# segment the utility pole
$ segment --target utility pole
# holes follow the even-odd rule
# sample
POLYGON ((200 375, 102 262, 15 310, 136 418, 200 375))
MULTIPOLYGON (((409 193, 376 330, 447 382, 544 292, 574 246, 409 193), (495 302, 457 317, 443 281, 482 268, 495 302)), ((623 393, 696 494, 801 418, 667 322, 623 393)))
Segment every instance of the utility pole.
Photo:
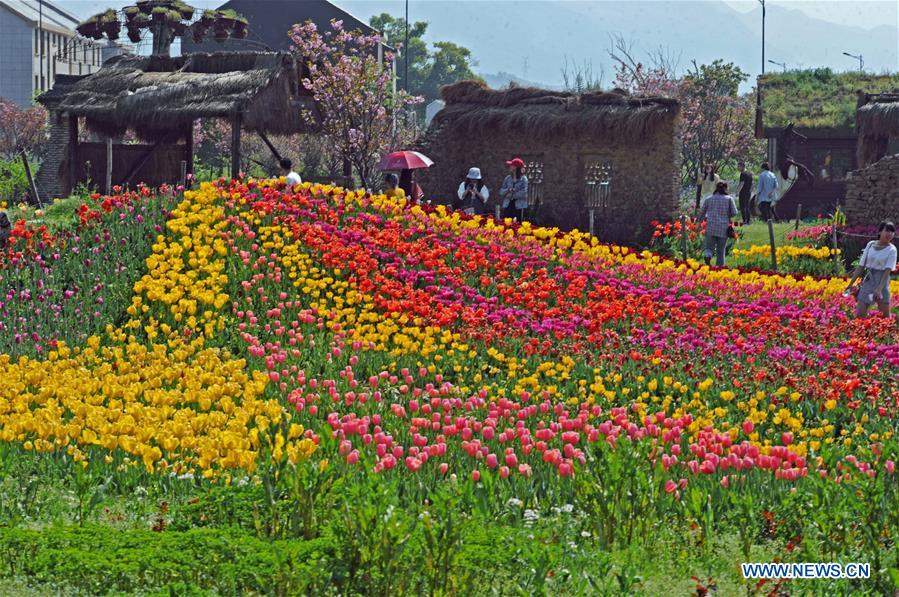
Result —
POLYGON ((761 5, 762 9, 762 46, 761 50, 762 56, 762 74, 765 74, 765 31, 766 9, 766 0, 758 0, 761 5))
POLYGON ((39 62, 39 87, 40 91, 43 91, 44 83, 43 60, 44 50, 44 34, 42 28, 42 14, 43 4, 42 0, 38 0, 39 6, 38 40, 39 62))
POLYGON ((403 89, 408 92, 409 90, 409 85, 408 72, 410 56, 409 37, 409 0, 405 0, 405 39, 404 44, 405 44, 404 76, 404 80, 403 89))

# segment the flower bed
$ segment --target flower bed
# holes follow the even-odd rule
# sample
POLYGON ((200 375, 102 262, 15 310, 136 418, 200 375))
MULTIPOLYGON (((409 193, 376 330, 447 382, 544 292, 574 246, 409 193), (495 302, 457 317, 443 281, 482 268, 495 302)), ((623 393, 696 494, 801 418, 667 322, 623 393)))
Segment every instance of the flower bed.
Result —
MULTIPOLYGON (((458 512, 462 520, 515 527, 550 517, 566 538, 591 540, 598 550, 639 541, 652 545, 652 529, 671 526, 705 551, 721 532, 734 533, 748 558, 764 511, 776 511, 785 541, 801 533, 804 558, 832 551, 830 519, 806 516, 803 504, 828 503, 826 515, 863 523, 843 526, 845 548, 860 558, 879 558, 897 534, 895 476, 899 351, 894 328, 877 319, 854 321, 842 279, 717 269, 606 245, 582 233, 504 224, 317 184, 287 191, 279 180, 202 186, 174 207, 152 244, 121 313, 100 312, 104 330, 83 340, 64 340, 33 358, 0 357, 0 440, 10 459, 33 457, 64 476, 68 460, 91 476, 154 487, 186 517, 200 509, 195 524, 226 518, 275 537, 332 538, 342 542, 334 567, 354 562, 345 575, 324 580, 351 593, 373 582, 432 590, 451 578, 423 568, 424 555, 402 568, 402 550, 427 549, 429 535, 458 512), (250 514, 222 496, 244 496, 256 487, 250 514), (380 546, 357 562, 352 554, 370 541, 380 546), (369 570, 367 581, 354 577, 357 564, 369 570), (221 485, 227 490, 213 499, 205 495, 221 485)), ((67 312, 47 327, 83 327, 84 313, 67 312)), ((447 550, 473 540, 475 528, 462 521, 447 550)), ((132 213, 126 205, 101 216, 125 225, 132 213)), ((587 587, 561 574, 556 586, 575 593, 587 587)), ((504 573, 518 579, 517 567, 506 561, 504 573)), ((892 582, 879 572, 878 588, 892 582)), ((546 587, 546 569, 535 577, 546 587)))

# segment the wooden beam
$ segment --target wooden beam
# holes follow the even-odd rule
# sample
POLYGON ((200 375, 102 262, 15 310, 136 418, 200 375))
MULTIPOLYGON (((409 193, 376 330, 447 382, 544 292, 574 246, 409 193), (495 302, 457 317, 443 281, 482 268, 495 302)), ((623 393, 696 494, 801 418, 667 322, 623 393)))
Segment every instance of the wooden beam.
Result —
POLYGON ((257 130, 257 133, 260 137, 265 143, 270 150, 277 161, 280 162, 282 159, 282 157, 267 137, 261 130, 257 130))
POLYGON ((41 201, 35 181, 33 177, 29 162, 25 151, 21 151, 21 156, 26 175, 28 181, 35 200, 40 208, 43 209, 43 205, 41 201))
POLYGON ((105 168, 106 174, 105 178, 106 188, 106 196, 112 195, 113 151, 113 142, 111 137, 107 137, 106 142, 106 161, 105 168))
POLYGON ((63 195, 69 195, 78 182, 78 175, 79 121, 76 115, 70 113, 65 115, 68 119, 68 129, 69 133, 68 144, 68 184, 63 186, 61 190, 63 195))
POLYGON ((240 175, 241 124, 242 120, 240 112, 236 112, 232 115, 231 122, 232 133, 231 154, 231 179, 238 179, 240 175))
POLYGON ((193 162, 194 158, 194 144, 193 142, 194 138, 193 134, 194 130, 193 120, 189 126, 185 136, 185 160, 187 163, 187 170, 188 178, 194 173, 194 166, 193 162))

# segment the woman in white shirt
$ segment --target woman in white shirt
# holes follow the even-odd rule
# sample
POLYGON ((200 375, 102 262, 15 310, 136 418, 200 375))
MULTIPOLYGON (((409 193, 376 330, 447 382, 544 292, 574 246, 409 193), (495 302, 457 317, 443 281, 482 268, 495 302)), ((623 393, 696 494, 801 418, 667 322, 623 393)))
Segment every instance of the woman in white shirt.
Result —
POLYGON ((469 215, 481 215, 485 213, 485 206, 490 196, 489 190, 482 180, 480 169, 476 167, 471 167, 465 179, 460 185, 457 192, 458 201, 455 202, 456 208, 462 210, 469 215))
POLYGON ((858 318, 866 318, 869 308, 876 303, 881 313, 886 317, 890 317, 890 292, 889 285, 891 272, 897 267, 897 247, 891 243, 895 236, 895 225, 889 221, 883 221, 879 227, 879 238, 868 243, 863 253, 858 267, 854 270, 847 290, 851 290, 855 281, 864 274, 864 278, 857 295, 856 314, 858 318))

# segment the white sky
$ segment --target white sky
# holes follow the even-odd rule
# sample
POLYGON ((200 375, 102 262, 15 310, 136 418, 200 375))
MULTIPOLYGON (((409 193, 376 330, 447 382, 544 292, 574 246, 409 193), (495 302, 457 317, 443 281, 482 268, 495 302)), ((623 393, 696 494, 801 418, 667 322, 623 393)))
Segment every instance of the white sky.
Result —
MULTIPOLYGON (((768 6, 774 5, 800 10, 813 17, 828 21, 870 28, 880 25, 899 26, 899 3, 895 0, 767 0, 768 6)), ((86 17, 109 6, 120 6, 132 3, 112 0, 108 2, 92 0, 57 0, 59 4, 80 16, 86 17)), ((710 0, 708 1, 722 1, 743 13, 759 8, 758 0, 710 0)), ((224 0, 194 0, 189 3, 200 8, 214 7, 224 3, 224 0)), ((613 3, 632 0, 596 0, 601 2, 613 3)), ((474 4, 479 0, 456 0, 474 4)), ((363 0, 377 3, 382 0, 363 0)), ((429 0, 411 0, 415 2, 423 2, 429 0)), ((525 0, 529 1, 548 1, 546 0, 525 0)))
MULTIPOLYGON (((767 7, 778 6, 785 8, 800 10, 812 17, 827 21, 866 28, 871 28, 882 25, 895 26, 899 25, 899 2, 893 0, 767 0, 767 7)), ((741 12, 749 12, 759 8, 758 0, 723 0, 726 4, 741 12)))

